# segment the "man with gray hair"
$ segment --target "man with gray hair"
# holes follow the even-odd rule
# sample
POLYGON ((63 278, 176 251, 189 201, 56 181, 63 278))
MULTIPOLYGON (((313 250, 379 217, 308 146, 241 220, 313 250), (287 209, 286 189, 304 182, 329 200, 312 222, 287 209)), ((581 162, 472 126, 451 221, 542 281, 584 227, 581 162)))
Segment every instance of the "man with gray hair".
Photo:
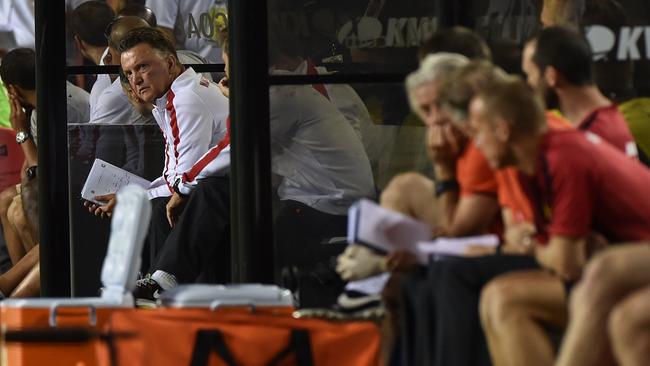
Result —
MULTIPOLYGON (((469 236, 486 232, 498 221, 499 208, 496 196, 497 186, 494 173, 483 156, 474 146, 463 129, 452 123, 449 114, 440 107, 439 95, 447 77, 455 71, 468 64, 469 60, 465 56, 449 53, 437 53, 424 58, 418 70, 409 75, 405 82, 410 105, 413 111, 423 122, 427 128, 426 137, 427 151, 433 166, 435 180, 413 171, 394 176, 382 194, 380 202, 383 207, 411 216, 427 223, 433 228, 432 236, 469 236)), ((338 271, 345 280, 359 279, 386 269, 386 258, 364 253, 367 249, 352 244, 339 259, 338 271)))

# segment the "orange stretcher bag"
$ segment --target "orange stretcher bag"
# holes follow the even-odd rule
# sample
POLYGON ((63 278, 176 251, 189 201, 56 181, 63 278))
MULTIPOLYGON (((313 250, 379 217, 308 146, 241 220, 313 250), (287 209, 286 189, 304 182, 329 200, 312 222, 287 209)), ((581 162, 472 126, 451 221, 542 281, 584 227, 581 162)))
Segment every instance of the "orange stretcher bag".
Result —
POLYGON ((208 309, 164 309, 127 311, 114 314, 108 322, 108 333, 122 335, 103 345, 105 366, 110 366, 111 354, 116 365, 162 366, 167 365, 218 366, 264 366, 268 365, 285 366, 291 365, 306 366, 371 366, 380 365, 380 334, 377 324, 370 322, 333 322, 317 319, 295 319, 284 309, 266 309, 252 313, 245 307, 212 311, 208 309))

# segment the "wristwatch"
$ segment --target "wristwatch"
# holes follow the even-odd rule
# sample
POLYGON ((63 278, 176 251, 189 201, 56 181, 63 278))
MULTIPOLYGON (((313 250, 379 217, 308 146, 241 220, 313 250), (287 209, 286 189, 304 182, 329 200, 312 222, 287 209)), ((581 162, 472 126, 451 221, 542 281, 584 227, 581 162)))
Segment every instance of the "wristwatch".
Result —
POLYGON ((19 144, 20 144, 24 143, 27 139, 31 138, 31 134, 29 132, 23 131, 18 131, 16 134, 16 143, 19 144))
POLYGON ((181 178, 178 178, 174 183, 172 187, 174 192, 176 193, 183 198, 189 197, 188 196, 188 195, 181 192, 179 188, 179 186, 181 182, 181 178))
POLYGON ((450 190, 459 190, 459 186, 458 182, 454 179, 449 179, 451 180, 446 180, 436 181, 435 184, 435 193, 436 197, 439 197, 446 192, 450 190))

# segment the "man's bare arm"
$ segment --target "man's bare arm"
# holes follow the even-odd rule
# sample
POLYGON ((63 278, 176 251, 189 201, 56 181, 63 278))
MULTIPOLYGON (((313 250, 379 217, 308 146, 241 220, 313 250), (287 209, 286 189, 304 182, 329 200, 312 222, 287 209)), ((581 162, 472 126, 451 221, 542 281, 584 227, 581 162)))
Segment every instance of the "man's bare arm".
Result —
POLYGON ((551 238, 546 246, 537 245, 535 252, 537 260, 542 267, 549 269, 564 279, 569 280, 575 280, 580 276, 587 260, 586 250, 587 242, 586 238, 582 237, 576 238, 577 237, 557 236, 551 236, 551 238))

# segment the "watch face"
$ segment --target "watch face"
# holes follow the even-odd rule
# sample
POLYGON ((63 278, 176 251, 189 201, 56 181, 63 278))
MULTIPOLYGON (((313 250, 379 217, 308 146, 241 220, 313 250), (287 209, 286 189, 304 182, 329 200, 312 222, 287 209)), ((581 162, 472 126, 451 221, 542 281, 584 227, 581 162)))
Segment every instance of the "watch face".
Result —
POLYGON ((23 143, 28 137, 28 135, 27 133, 23 131, 19 131, 16 135, 16 142, 19 144, 23 143))

